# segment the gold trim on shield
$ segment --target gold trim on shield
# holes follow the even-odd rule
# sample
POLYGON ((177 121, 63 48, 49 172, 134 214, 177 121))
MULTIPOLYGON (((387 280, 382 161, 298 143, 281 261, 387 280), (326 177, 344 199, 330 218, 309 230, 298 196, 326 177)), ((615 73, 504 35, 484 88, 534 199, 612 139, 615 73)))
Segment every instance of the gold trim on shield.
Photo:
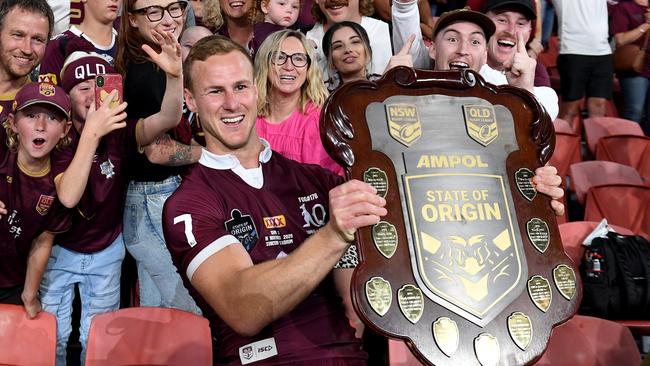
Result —
POLYGON ((565 264, 561 264, 554 268, 553 272, 553 276, 554 282, 558 290, 563 297, 567 300, 571 300, 575 294, 576 290, 576 277, 574 272, 572 268, 565 264))
POLYGON ((366 282, 365 287, 366 296, 369 304, 371 307, 378 315, 383 316, 388 312, 392 302, 392 291, 390 283, 381 277, 373 277, 366 282))
POLYGON ((422 133, 421 123, 418 114, 416 105, 404 103, 396 103, 392 104, 386 104, 385 107, 388 125, 389 133, 392 138, 407 147, 411 146, 421 137, 422 133))
POLYGON ((492 335, 488 333, 481 333, 474 341, 474 346, 475 352, 477 359, 482 366, 494 366, 498 365, 500 357, 500 349, 499 344, 497 338, 492 335))
POLYGON ((414 324, 418 322, 423 314, 424 306, 424 299, 422 291, 417 287, 407 283, 398 290, 398 304, 400 309, 403 314, 410 322, 414 324))
POLYGON ((550 307, 552 300, 552 293, 550 287, 549 281, 545 278, 539 275, 535 275, 528 280, 527 287, 529 295, 534 304, 543 312, 547 312, 550 307))
POLYGON ((532 338, 533 332, 532 324, 531 320, 528 316, 521 312, 515 312, 507 318, 507 324, 509 333, 513 340, 516 345, 521 349, 525 351, 530 344, 532 338))
POLYGON ((463 105, 464 118, 467 132, 469 137, 483 146, 487 146, 498 137, 498 127, 494 107, 491 105, 463 105))
POLYGON ((433 324, 433 333, 436 344, 438 346, 442 353, 449 357, 457 350, 459 343, 459 331, 456 322, 448 317, 439 317, 433 324))

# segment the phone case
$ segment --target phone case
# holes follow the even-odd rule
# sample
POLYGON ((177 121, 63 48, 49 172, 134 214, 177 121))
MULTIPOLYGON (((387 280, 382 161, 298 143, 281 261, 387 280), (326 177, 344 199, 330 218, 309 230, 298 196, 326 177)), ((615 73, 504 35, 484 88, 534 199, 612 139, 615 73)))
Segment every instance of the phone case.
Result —
POLYGON ((95 98, 96 108, 98 109, 104 101, 113 90, 118 90, 118 98, 111 101, 110 106, 112 108, 122 103, 123 90, 122 81, 122 76, 119 74, 105 74, 101 75, 98 75, 95 80, 95 98))

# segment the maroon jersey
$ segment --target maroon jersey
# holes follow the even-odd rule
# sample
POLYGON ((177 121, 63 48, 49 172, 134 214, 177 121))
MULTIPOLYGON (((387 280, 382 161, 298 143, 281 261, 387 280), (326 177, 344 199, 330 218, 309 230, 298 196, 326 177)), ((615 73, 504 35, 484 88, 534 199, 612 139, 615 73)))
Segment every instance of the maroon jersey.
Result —
MULTIPOLYGON (((122 231, 123 206, 125 198, 126 176, 126 165, 137 153, 136 131, 137 121, 129 120, 125 128, 115 130, 103 137, 95 153, 86 188, 77 206, 72 219, 72 226, 69 231, 56 237, 56 244, 80 253, 93 253, 104 249, 109 246, 122 231)), ((71 162, 79 142, 79 133, 73 126, 69 134, 73 141, 70 148, 53 155, 53 168, 55 176, 64 172, 71 162)))
POLYGON ((26 273, 27 261, 32 241, 42 233, 46 231, 53 233, 64 232, 70 225, 70 212, 56 198, 56 190, 53 180, 54 176, 49 168, 38 174, 25 172, 17 165, 17 153, 9 150, 6 144, 6 133, 4 128, 0 128, 0 199, 5 205, 7 212, 0 220, 0 288, 24 284, 26 273))
POLYGON ((48 43, 39 71, 40 75, 44 75, 51 74, 56 76, 56 81, 52 80, 54 84, 61 84, 60 75, 66 58, 74 51, 93 51, 105 58, 108 63, 113 66, 117 48, 117 31, 113 30, 112 41, 111 45, 107 47, 103 47, 96 44, 74 25, 70 29, 58 35, 48 43))
POLYGON ((255 365, 273 365, 288 362, 306 362, 327 359, 365 360, 366 356, 347 321, 342 303, 335 290, 331 275, 325 278, 305 300, 289 313, 273 322, 254 337, 240 336, 218 318, 214 311, 191 285, 189 278, 205 259, 228 244, 239 242, 245 247, 254 263, 259 263, 288 255, 328 220, 328 195, 330 189, 341 183, 341 178, 316 165, 304 165, 270 152, 267 148, 263 154, 262 173, 264 180, 262 188, 253 188, 231 170, 223 170, 223 165, 212 154, 204 152, 200 162, 192 168, 175 193, 166 201, 163 213, 163 228, 168 248, 186 286, 210 322, 217 340, 216 363, 232 365, 256 361, 255 365), (277 352, 277 355, 266 358, 258 352, 277 352))

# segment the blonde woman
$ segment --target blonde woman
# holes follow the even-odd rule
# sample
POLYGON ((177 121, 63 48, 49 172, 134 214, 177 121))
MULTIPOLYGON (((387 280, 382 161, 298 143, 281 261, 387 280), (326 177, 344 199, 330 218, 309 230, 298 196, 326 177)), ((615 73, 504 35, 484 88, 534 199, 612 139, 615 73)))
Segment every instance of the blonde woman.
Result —
POLYGON ((305 37, 299 32, 291 30, 284 30, 271 34, 262 44, 255 58, 255 75, 258 91, 258 116, 256 127, 258 135, 268 141, 272 149, 291 159, 304 163, 318 164, 338 174, 342 174, 342 168, 334 162, 324 149, 320 140, 319 119, 322 106, 328 96, 318 64, 314 62, 314 51, 305 37))

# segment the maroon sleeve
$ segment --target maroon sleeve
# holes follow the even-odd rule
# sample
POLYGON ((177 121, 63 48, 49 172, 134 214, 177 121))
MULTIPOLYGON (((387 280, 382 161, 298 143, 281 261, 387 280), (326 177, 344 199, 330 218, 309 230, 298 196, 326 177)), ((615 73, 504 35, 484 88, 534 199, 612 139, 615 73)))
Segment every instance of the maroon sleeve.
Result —
POLYGON ((63 38, 68 36, 64 32, 57 37, 50 41, 47 46, 43 59, 40 66, 39 74, 41 75, 52 74, 56 76, 56 80, 57 84, 60 84, 61 80, 59 80, 60 76, 60 72, 63 66, 65 60, 64 55, 60 50, 62 37, 63 38))
POLYGON ((51 166, 53 177, 57 177, 57 176, 65 171, 71 162, 71 161, 74 156, 75 146, 70 146, 66 148, 61 150, 54 150, 51 155, 51 166))
POLYGON ((214 243, 218 247, 224 244, 217 244, 219 239, 225 240, 227 245, 238 241, 226 229, 224 224, 226 220, 223 207, 215 195, 205 191, 203 185, 195 186, 191 184, 184 184, 165 203, 163 213, 163 230, 166 243, 177 267, 185 275, 192 260, 207 247, 214 243))
POLYGON ((48 215, 48 220, 46 225, 45 230, 52 233, 59 233, 67 231, 71 227, 72 221, 72 211, 64 206, 60 202, 57 197, 54 203, 50 212, 48 215))
POLYGON ((534 86, 539 87, 545 86, 546 87, 551 87, 551 84, 550 77, 546 68, 540 61, 538 61, 536 66, 535 73, 534 86))
POLYGON ((627 14, 623 3, 619 3, 613 7, 613 10, 611 15, 610 30, 610 34, 613 35, 620 33, 625 32, 629 30, 634 27, 630 24, 630 20, 627 14))

